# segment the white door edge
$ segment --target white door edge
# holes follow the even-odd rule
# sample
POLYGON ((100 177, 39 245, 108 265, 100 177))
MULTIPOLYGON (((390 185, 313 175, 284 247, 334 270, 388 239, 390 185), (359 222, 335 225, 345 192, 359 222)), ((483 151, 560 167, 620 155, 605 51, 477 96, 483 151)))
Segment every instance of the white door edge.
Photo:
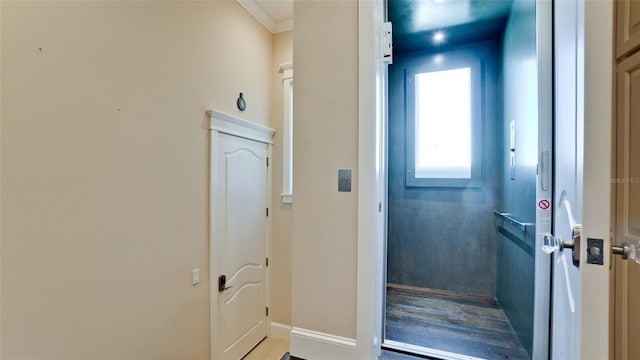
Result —
POLYGON ((382 285, 384 257, 384 211, 378 210, 386 208, 386 202, 384 185, 384 134, 383 127, 386 122, 386 115, 383 110, 384 88, 386 68, 382 61, 382 27, 384 12, 384 0, 365 1, 361 0, 358 3, 358 50, 359 56, 358 77, 359 85, 358 104, 359 108, 358 117, 358 216, 357 255, 356 352, 360 359, 376 359, 380 354, 382 337, 383 291, 382 285))
POLYGON ((553 179, 552 175, 553 163, 553 75, 553 35, 552 31, 553 17, 552 1, 539 1, 536 5, 536 48, 538 79, 538 172, 536 187, 536 204, 530 204, 536 207, 536 230, 534 252, 534 303, 532 359, 547 359, 549 355, 550 332, 551 266, 550 257, 541 250, 544 233, 551 232, 552 209, 541 209, 538 205, 538 201, 551 201, 553 193, 553 179))

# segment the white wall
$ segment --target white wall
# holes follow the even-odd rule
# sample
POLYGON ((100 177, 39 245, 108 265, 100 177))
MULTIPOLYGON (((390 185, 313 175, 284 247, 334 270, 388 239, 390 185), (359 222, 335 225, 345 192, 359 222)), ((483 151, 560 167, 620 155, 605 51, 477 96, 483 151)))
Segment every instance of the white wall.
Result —
POLYGON ((205 110, 212 107, 268 126, 272 111, 273 63, 271 35, 233 0, 206 2, 1 2, 2 77, 1 138, 1 271, 2 359, 46 358, 51 359, 207 359, 209 355, 209 317, 207 197, 208 143, 205 110), (244 92, 249 108, 240 115, 234 105, 239 92, 244 92), (191 269, 201 268, 201 285, 191 287, 191 269))

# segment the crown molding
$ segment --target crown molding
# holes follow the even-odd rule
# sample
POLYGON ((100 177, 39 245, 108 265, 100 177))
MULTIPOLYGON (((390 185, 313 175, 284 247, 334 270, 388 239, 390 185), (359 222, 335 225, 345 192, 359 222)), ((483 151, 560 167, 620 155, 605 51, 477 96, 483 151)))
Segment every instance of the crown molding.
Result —
POLYGON ((270 16, 257 4, 255 0, 235 0, 241 6, 269 31, 273 34, 288 31, 293 29, 293 18, 286 19, 281 21, 276 21, 270 16))
POLYGON ((276 23, 276 27, 274 31, 271 32, 274 33, 274 34, 293 30, 293 18, 289 18, 278 22, 276 23))

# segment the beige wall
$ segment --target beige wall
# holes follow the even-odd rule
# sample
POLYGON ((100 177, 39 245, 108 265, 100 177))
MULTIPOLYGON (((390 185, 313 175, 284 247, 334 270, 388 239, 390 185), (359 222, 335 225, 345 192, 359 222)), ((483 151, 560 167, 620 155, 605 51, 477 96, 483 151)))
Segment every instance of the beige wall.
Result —
POLYGON ((293 287, 292 318, 293 326, 355 339, 356 312, 357 170, 358 73, 357 68, 357 1, 296 1, 294 5, 295 30, 294 35, 295 84, 294 89, 294 197, 292 225, 293 259, 293 287), (337 192, 337 171, 342 168, 350 168, 353 172, 352 193, 337 192))
POLYGON ((243 117, 267 125, 271 116, 273 79, 272 36, 234 1, 201 2, 1 2, 2 59, 1 157, 1 208, 2 359, 96 359, 206 359, 209 355, 209 292, 207 228, 207 138, 205 109, 213 108, 236 115, 235 100, 239 92, 244 92, 249 106, 243 117), (191 269, 201 268, 202 284, 191 287, 191 269))
MULTIPOLYGON (((2 165, 1 167, 2 161, 2 125, 1 127, 2 121, 2 76, 1 78, 2 70, 1 72, 3 62, 2 57, 2 48, 1 44, 2 34, 2 7, 0 3, 0 324, 2 323, 2 300, 2 288, 1 283, 2 275, 2 250, 1 252, 2 246, 2 211, 1 213, 2 205, 1 207, 2 201, 2 165)), ((2 326, 0 325, 0 360, 2 357, 2 326)))
POLYGON ((280 195, 283 191, 282 182, 282 164, 283 160, 282 149, 283 119, 283 88, 282 75, 279 71, 280 65, 292 62, 293 58, 293 32, 289 31, 273 35, 273 61, 271 70, 273 75, 273 89, 272 126, 276 131, 273 152, 274 161, 272 171, 273 175, 272 192, 273 203, 271 265, 271 318, 274 322, 291 325, 291 225, 292 204, 282 204, 280 195))

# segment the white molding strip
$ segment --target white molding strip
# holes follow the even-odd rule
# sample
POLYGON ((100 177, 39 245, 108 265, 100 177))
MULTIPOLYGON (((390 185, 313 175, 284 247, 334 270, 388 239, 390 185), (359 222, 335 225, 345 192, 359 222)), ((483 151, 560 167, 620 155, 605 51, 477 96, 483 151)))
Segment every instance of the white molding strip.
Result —
POLYGON ((291 331, 290 342, 291 355, 298 357, 310 359, 327 359, 336 360, 357 358, 356 348, 356 340, 349 338, 301 328, 293 327, 291 331))
POLYGON ((390 340, 385 340, 383 346, 385 348, 402 351, 408 352, 420 355, 423 355, 439 359, 446 360, 484 360, 484 359, 445 351, 414 345, 399 342, 390 340))
POLYGON ((294 25, 293 18, 289 18, 277 22, 275 28, 272 32, 274 34, 293 30, 294 25))
POLYGON ((221 112, 213 110, 208 110, 207 114, 210 118, 210 123, 209 128, 220 132, 253 140, 269 144, 273 144, 273 139, 275 134, 275 130, 271 128, 231 115, 221 112))
POLYGON ((283 339, 289 340, 292 328, 288 325, 275 322, 271 322, 270 329, 270 336, 274 338, 283 339))
POLYGON ((241 6, 250 14, 261 24, 268 30, 273 34, 288 31, 293 29, 293 18, 291 18, 279 21, 275 20, 269 15, 259 6, 255 0, 236 0, 239 5, 241 6))
POLYGON ((260 23, 271 32, 273 33, 275 29, 276 24, 272 17, 265 13, 263 9, 253 0, 235 0, 260 23))
POLYGON ((284 71, 289 70, 293 70, 293 62, 288 62, 290 63, 284 63, 280 65, 279 71, 284 73, 284 71))

